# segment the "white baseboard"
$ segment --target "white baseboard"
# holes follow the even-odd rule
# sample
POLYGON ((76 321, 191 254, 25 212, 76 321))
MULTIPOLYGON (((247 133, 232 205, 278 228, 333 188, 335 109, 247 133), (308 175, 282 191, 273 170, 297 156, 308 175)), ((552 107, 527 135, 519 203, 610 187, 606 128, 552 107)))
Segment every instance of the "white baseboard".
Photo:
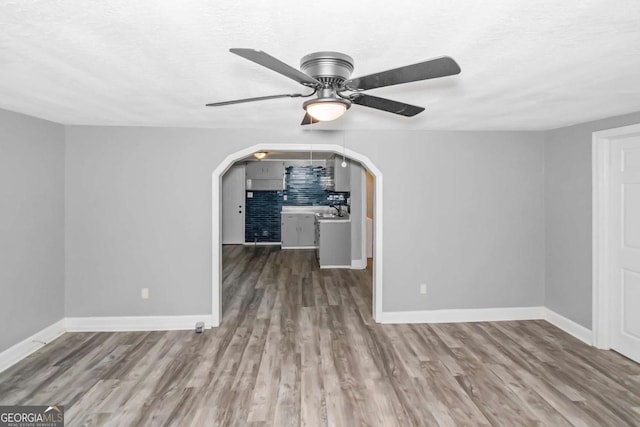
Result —
MULTIPOLYGON (((0 353, 0 373, 66 332, 105 332, 128 331, 185 330, 194 329, 197 321, 204 321, 206 328, 212 328, 212 319, 210 314, 206 315, 160 316, 104 317, 76 317, 63 319, 29 337, 0 353)), ((513 308, 461 309, 391 312, 383 312, 378 321, 385 324, 416 323, 446 323, 523 320, 543 319, 587 344, 592 345, 592 331, 544 307, 517 307, 513 308)), ((324 268, 350 268, 350 266, 327 266, 324 268)))
POLYGON ((282 246, 281 249, 284 250, 291 250, 310 249, 316 249, 319 247, 315 246, 282 246))
POLYGON ((42 330, 0 353, 0 373, 52 341, 66 332, 100 332, 133 331, 178 330, 186 330, 195 329, 195 324, 199 321, 203 321, 207 329, 212 327, 212 317, 210 313, 206 315, 162 316, 103 317, 83 317, 65 318, 42 330))
POLYGON ((184 330, 195 329, 195 324, 199 321, 203 321, 207 329, 212 327, 212 319, 210 314, 205 315, 163 316, 143 316, 121 317, 75 317, 66 319, 67 332, 104 332, 127 331, 145 331, 168 330, 184 330))
POLYGON ((0 353, 0 373, 44 346, 66 332, 65 319, 61 320, 45 328, 31 336, 0 353))
POLYGON ((367 261, 365 258, 364 260, 360 259, 355 259, 357 260, 351 260, 351 269, 365 269, 367 266, 367 261))
POLYGON ((545 315, 543 319, 569 334, 589 345, 593 345, 593 335, 592 331, 585 327, 545 307, 545 315))
POLYGON ((320 265, 320 269, 351 269, 351 265, 320 265))
POLYGON ((431 310, 419 311, 389 312, 383 312, 378 322, 388 324, 411 323, 449 323, 472 322, 499 321, 543 319, 545 315, 545 307, 515 307, 513 308, 460 309, 431 310))
POLYGON ((593 343, 592 331, 561 315, 545 307, 518 307, 514 308, 472 309, 437 310, 392 312, 383 312, 379 322, 387 324, 416 323, 448 323, 492 321, 528 320, 543 319, 567 333, 589 345, 593 343))

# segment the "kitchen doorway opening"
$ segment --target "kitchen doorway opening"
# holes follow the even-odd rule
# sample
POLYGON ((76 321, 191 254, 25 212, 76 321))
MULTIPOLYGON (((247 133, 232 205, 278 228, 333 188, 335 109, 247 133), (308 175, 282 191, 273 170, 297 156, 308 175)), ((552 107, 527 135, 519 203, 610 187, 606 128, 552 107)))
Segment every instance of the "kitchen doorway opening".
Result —
MULTIPOLYGON (((275 256, 276 244, 278 252, 287 253, 284 259, 294 262, 300 261, 309 262, 308 266, 321 266, 316 250, 290 251, 280 249, 280 245, 290 241, 291 230, 299 231, 298 243, 304 240, 303 226, 279 230, 276 237, 270 236, 268 231, 253 227, 245 230, 245 240, 242 245, 223 245, 230 235, 236 234, 224 229, 225 222, 235 227, 237 222, 223 219, 234 213, 224 205, 224 190, 229 188, 224 177, 231 171, 238 171, 237 167, 250 166, 246 160, 258 152, 282 153, 280 157, 295 159, 297 153, 309 156, 309 146, 305 144, 257 144, 229 156, 212 172, 212 326, 219 326, 223 316, 223 278, 234 280, 239 278, 245 281, 254 281, 258 279, 252 267, 260 268, 259 263, 275 256), (250 255, 244 248, 253 246, 255 250, 250 255), (290 233, 285 236, 279 235, 280 231, 290 233)), ((368 271, 371 291, 371 314, 374 320, 381 318, 382 305, 382 173, 366 156, 338 145, 328 144, 313 144, 316 162, 335 157, 337 169, 344 156, 349 164, 360 166, 361 173, 354 183, 357 187, 352 194, 359 200, 348 200, 349 208, 345 200, 331 204, 339 207, 318 206, 316 218, 316 234, 321 224, 327 224, 325 229, 337 229, 337 223, 344 219, 339 216, 340 209, 344 209, 344 216, 353 219, 348 215, 358 215, 357 227, 349 231, 355 244, 350 247, 349 265, 326 265, 322 268, 332 269, 319 271, 332 271, 336 280, 347 277, 356 280, 362 276, 357 270, 368 271), (331 267, 346 267, 335 270, 331 267)), ((268 170, 265 174, 263 167, 262 172, 264 180, 250 178, 244 181, 247 200, 250 204, 253 197, 262 197, 260 186, 278 184, 267 180, 272 179, 268 170)), ((230 308, 225 306, 225 310, 239 308, 244 305, 239 297, 233 302, 225 300, 225 304, 236 304, 230 308)), ((349 197, 351 193, 336 191, 330 193, 329 197, 349 197)), ((243 218, 247 213, 247 205, 237 204, 243 218)), ((285 208, 295 213, 299 207, 287 202, 285 208)), ((265 277, 279 272, 265 268, 265 277)), ((325 241, 333 241, 334 237, 326 238, 330 231, 324 231, 325 241)), ((289 190, 289 197, 299 197, 289 190)), ((329 252, 333 255, 337 253, 332 248, 329 252)), ((300 249, 306 249, 303 242, 300 249)), ((280 185, 284 185, 284 176, 280 185)), ((289 174, 293 168, 288 167, 289 174)))

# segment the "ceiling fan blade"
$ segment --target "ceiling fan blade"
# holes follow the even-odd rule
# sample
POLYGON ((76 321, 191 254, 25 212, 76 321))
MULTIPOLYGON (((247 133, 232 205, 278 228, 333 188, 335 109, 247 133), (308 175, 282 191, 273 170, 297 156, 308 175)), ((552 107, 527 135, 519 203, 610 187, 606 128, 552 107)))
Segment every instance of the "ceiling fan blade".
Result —
POLYGON ((308 75, 298 70, 262 51, 253 49, 231 48, 230 52, 263 66, 292 79, 303 85, 313 87, 320 85, 320 82, 308 75))
POLYGON ((301 123, 301 125, 307 125, 317 123, 320 121, 316 119, 307 113, 305 113, 305 115, 301 123))
POLYGON ((302 97, 302 94, 283 94, 279 95, 275 95, 258 97, 226 101, 206 104, 206 106, 213 107, 218 106, 222 106, 234 104, 250 102, 281 98, 289 97, 293 98, 294 97, 302 97))
POLYGON ((348 89, 354 91, 360 91, 410 82, 442 77, 458 74, 461 70, 458 64, 450 57, 444 56, 419 63, 398 68, 348 80, 343 85, 348 89))
POLYGON ((350 96, 350 100, 355 104, 380 110, 409 117, 415 116, 425 110, 425 108, 395 101, 384 98, 377 97, 365 94, 358 93, 350 96))

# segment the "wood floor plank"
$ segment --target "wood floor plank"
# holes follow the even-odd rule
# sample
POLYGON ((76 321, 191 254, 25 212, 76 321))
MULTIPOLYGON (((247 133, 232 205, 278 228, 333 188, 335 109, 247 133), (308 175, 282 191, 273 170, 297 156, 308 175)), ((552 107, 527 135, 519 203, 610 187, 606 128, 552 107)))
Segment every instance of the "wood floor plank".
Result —
POLYGON ((425 373, 423 377, 427 378, 429 383, 429 390, 431 391, 433 399, 443 403, 449 410, 450 417, 459 425, 490 425, 489 421, 476 405, 472 399, 463 388, 459 386, 457 379, 461 374, 454 376, 444 363, 438 359, 433 361, 422 362, 421 365, 425 373))
POLYGON ((223 320, 221 326, 196 335, 193 331, 98 333, 68 333, 0 374, 0 404, 65 404, 68 425, 151 426, 345 426, 368 425, 376 426, 541 425, 557 426, 640 425, 640 366, 614 352, 591 348, 544 321, 487 322, 464 324, 383 325, 374 323, 371 313, 371 263, 365 270, 319 269, 313 250, 282 250, 273 246, 224 246, 223 251, 223 320))
POLYGON ((275 401, 273 398, 279 389, 281 368, 280 349, 282 338, 282 334, 279 327, 279 323, 271 321, 266 340, 265 348, 262 355, 253 392, 252 402, 248 417, 248 422, 266 422, 272 420, 275 409, 275 401))
POLYGON ((301 408, 300 421, 302 426, 317 426, 326 425, 327 420, 326 397, 321 365, 320 342, 319 330, 317 329, 319 313, 315 307, 303 307, 301 315, 301 321, 300 325, 302 345, 301 346, 301 408))
POLYGON ((545 400, 532 389, 527 387, 503 365, 499 364, 489 365, 490 371, 500 379, 513 394, 521 406, 528 409, 533 414, 533 418, 544 425, 561 426, 570 426, 570 422, 548 402, 545 400))

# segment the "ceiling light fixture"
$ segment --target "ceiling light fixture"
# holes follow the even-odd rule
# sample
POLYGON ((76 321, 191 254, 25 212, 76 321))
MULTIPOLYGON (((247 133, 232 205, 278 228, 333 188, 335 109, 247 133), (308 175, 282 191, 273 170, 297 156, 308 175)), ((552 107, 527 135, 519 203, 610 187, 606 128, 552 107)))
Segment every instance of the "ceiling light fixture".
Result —
POLYGON ((309 115, 320 121, 331 121, 336 119, 343 115, 347 110, 348 108, 347 104, 338 100, 324 100, 318 99, 305 104, 304 108, 309 115))
POLYGON ((267 152, 257 152, 253 154, 256 159, 261 160, 265 158, 267 154, 267 152))
POLYGON ((313 118, 319 121, 332 121, 342 116, 350 107, 351 103, 348 99, 342 98, 336 95, 335 90, 328 88, 319 90, 318 98, 306 101, 303 105, 304 110, 313 118))

